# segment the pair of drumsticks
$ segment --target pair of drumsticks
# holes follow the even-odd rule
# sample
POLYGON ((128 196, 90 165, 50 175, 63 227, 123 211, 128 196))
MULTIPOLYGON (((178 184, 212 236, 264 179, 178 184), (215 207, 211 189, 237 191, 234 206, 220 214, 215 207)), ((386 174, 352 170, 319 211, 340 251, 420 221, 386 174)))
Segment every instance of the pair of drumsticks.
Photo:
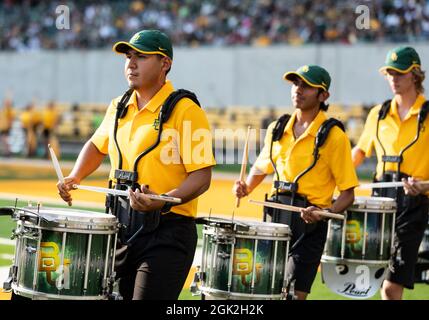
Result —
MULTIPOLYGON (((88 186, 73 184, 73 188, 90 191, 102 193, 128 197, 130 192, 124 190, 120 190, 98 187, 92 186, 88 186)), ((60 182, 64 183, 64 177, 61 170, 59 162, 57 158, 53 149, 49 143, 48 146, 55 171, 60 182)), ((173 197, 161 195, 145 194, 149 198, 155 200, 160 200, 168 202, 177 203, 181 203, 181 199, 173 197)))
MULTIPOLYGON (((302 208, 294 206, 271 202, 264 201, 260 201, 249 199, 249 202, 257 205, 286 210, 294 212, 301 212, 302 208)), ((243 182, 245 181, 245 175, 247 166, 248 158, 248 145, 251 127, 248 125, 247 132, 243 154, 239 180, 243 182)), ((312 212, 314 212, 320 215, 327 217, 340 219, 344 219, 344 215, 332 213, 326 211, 316 210, 312 212)), ((240 198, 236 198, 236 208, 239 208, 240 204, 240 198)))

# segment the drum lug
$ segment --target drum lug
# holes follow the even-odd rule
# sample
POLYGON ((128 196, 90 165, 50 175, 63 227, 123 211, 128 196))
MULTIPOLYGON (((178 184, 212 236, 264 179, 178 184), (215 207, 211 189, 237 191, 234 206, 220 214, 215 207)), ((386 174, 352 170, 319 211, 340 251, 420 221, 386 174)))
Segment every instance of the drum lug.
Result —
POLYGON ((291 280, 289 279, 284 282, 284 285, 282 289, 282 300, 296 300, 297 298, 294 291, 295 280, 291 280))
POLYGON ((110 277, 104 280, 102 284, 104 293, 107 296, 108 300, 122 300, 122 296, 118 293, 117 292, 113 292, 115 283, 116 282, 115 277, 116 279, 116 274, 117 273, 113 272, 110 277))
POLYGON ((201 291, 199 288, 198 283, 199 283, 204 280, 204 272, 201 272, 200 270, 200 266, 196 266, 196 271, 194 274, 194 278, 190 286, 190 292, 192 293, 192 297, 193 296, 201 295, 201 291))
POLYGON ((14 265, 12 265, 9 270, 9 275, 7 279, 3 282, 3 290, 6 291, 10 291, 12 288, 12 286, 11 286, 14 281, 16 281, 18 267, 14 265))

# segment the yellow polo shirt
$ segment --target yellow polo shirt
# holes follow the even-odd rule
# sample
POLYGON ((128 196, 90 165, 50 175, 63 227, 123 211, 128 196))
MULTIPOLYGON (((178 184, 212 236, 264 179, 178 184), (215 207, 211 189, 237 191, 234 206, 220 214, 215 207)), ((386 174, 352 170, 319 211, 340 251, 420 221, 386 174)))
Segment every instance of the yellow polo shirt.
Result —
MULTIPOLYGON (((188 176, 190 172, 215 165, 212 149, 212 137, 205 112, 190 99, 184 98, 177 103, 168 121, 164 124, 160 144, 153 150, 144 156, 138 163, 138 184, 143 185, 148 185, 151 190, 159 194, 168 192, 179 187, 188 176)), ((142 109, 138 110, 135 91, 131 96, 128 104, 128 110, 126 116, 118 122, 117 140, 123 157, 122 170, 133 171, 134 161, 139 155, 156 141, 159 127, 157 121, 160 108, 169 95, 175 90, 169 80, 142 109)), ((91 142, 104 154, 109 154, 111 165, 110 179, 114 180, 114 172, 118 167, 118 155, 113 138, 114 123, 117 104, 121 97, 117 97, 110 103, 103 122, 91 138, 91 142)), ((173 212, 187 216, 196 217, 198 200, 196 198, 184 204, 171 207, 173 212)))
POLYGON ((13 121, 15 117, 15 112, 12 108, 8 107, 4 107, 4 108, 0 110, 0 130, 9 130, 12 126, 13 121))
POLYGON ((35 125, 37 125, 40 121, 40 115, 38 111, 34 109, 30 110, 25 110, 21 113, 20 117, 21 123, 23 128, 28 129, 33 129, 35 125))
MULTIPOLYGON (((398 114, 396 99, 392 99, 391 106, 387 114, 385 119, 380 121, 379 128, 379 138, 386 152, 389 156, 399 155, 400 151, 410 143, 415 138, 417 131, 417 120, 418 114, 425 100, 424 95, 419 95, 402 122, 398 114)), ((429 117, 427 117, 423 125, 423 129, 417 142, 403 153, 403 161, 400 166, 400 171, 408 175, 424 180, 429 180, 429 154, 428 150, 429 134, 429 117)), ((381 178, 383 169, 382 156, 384 154, 382 148, 376 138, 376 128, 378 116, 381 104, 372 108, 367 118, 364 129, 358 142, 357 146, 365 153, 366 157, 370 157, 374 147, 377 155, 377 178, 381 178)), ((397 171, 397 163, 386 163, 385 171, 397 171)))
POLYGON ((57 122, 59 116, 57 111, 55 109, 51 109, 47 108, 43 110, 42 119, 44 128, 50 130, 54 128, 57 122))
MULTIPOLYGON (((345 133, 339 128, 335 126, 331 130, 327 139, 324 144, 319 150, 319 158, 316 164, 311 170, 301 177, 298 183, 298 193, 307 197, 308 201, 317 206, 323 208, 327 208, 331 206, 333 194, 336 186, 342 191, 355 187, 359 184, 357 176, 351 158, 351 147, 350 142, 345 133)), ((315 139, 318 130, 322 124, 327 118, 325 112, 320 111, 305 132, 296 140, 293 133, 293 125, 296 119, 297 110, 295 111, 286 125, 282 139, 273 143, 272 155, 281 181, 293 182, 295 178, 312 164, 314 158, 313 154, 315 139)), ((260 170, 266 174, 274 173, 269 154, 273 128, 276 122, 274 122, 269 125, 265 139, 265 144, 254 165, 260 170)), ((274 186, 271 191, 275 192, 274 186)), ((273 179, 276 180, 276 174, 273 179)))

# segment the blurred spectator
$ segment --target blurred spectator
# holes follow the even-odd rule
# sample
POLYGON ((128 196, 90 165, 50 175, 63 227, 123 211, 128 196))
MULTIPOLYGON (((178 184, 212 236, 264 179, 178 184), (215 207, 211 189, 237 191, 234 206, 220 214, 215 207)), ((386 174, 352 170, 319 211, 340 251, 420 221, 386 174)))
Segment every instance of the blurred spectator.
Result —
POLYGON ((24 156, 30 157, 35 156, 37 147, 37 132, 38 126, 40 122, 40 116, 34 106, 33 103, 29 103, 21 114, 20 118, 21 124, 25 134, 26 142, 26 148, 24 152, 24 156))
POLYGON ((79 127, 78 120, 80 112, 80 109, 79 104, 76 103, 72 105, 71 112, 71 121, 73 124, 73 135, 76 137, 80 137, 81 135, 81 131, 79 127))
POLYGON ((10 156, 10 151, 9 140, 10 132, 15 116, 15 112, 13 108, 13 104, 11 99, 6 98, 3 103, 3 107, 0 111, 0 136, 1 142, 3 146, 3 153, 6 157, 10 156))
POLYGON ((119 39, 128 38, 139 29, 146 28, 155 28, 168 32, 176 46, 213 45, 211 46, 242 45, 266 46, 272 44, 289 44, 296 45, 325 42, 336 43, 348 43, 374 41, 384 41, 388 42, 429 40, 429 0, 397 0, 393 1, 381 0, 252 0, 171 0, 119 1, 95 0, 51 1, 29 0, 17 1, 7 0, 0 2, 0 50, 8 50, 23 51, 45 49, 70 49, 106 48, 119 39), (65 3, 70 9, 70 30, 57 30, 55 8, 65 3), (367 5, 370 10, 370 29, 357 30, 355 22, 360 13, 355 13, 357 5, 367 5))
POLYGON ((48 145, 50 144, 54 150, 58 158, 60 153, 59 146, 55 133, 57 127, 59 123, 60 117, 56 109, 55 110, 55 105, 53 101, 50 101, 46 107, 43 111, 42 116, 42 122, 43 128, 42 132, 44 149, 45 152, 44 155, 46 158, 50 158, 49 153, 48 145))

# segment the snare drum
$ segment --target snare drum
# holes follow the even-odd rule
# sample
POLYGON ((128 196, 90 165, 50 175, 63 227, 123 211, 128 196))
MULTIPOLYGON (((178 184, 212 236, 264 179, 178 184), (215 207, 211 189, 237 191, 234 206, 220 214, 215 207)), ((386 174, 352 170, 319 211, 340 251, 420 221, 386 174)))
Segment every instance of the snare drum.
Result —
POLYGON ((346 210, 344 220, 337 220, 333 219, 329 221, 327 238, 324 253, 321 260, 322 274, 323 280, 332 291, 343 296, 354 298, 368 298, 374 295, 380 287, 385 276, 392 251, 395 226, 396 203, 394 199, 378 197, 356 197, 353 205, 346 210))
POLYGON ((282 289, 285 285, 285 277, 291 232, 289 226, 282 224, 261 222, 241 221, 234 221, 219 219, 211 219, 206 221, 203 230, 203 247, 201 272, 202 276, 200 291, 208 299, 282 299, 282 289))
POLYGON ((12 287, 15 293, 33 299, 58 299, 91 300, 107 299, 114 276, 114 253, 118 226, 116 217, 112 215, 88 211, 54 208, 43 208, 37 209, 30 207, 15 210, 14 218, 17 222, 17 227, 14 231, 14 236, 16 240, 15 256, 13 269, 12 287))

